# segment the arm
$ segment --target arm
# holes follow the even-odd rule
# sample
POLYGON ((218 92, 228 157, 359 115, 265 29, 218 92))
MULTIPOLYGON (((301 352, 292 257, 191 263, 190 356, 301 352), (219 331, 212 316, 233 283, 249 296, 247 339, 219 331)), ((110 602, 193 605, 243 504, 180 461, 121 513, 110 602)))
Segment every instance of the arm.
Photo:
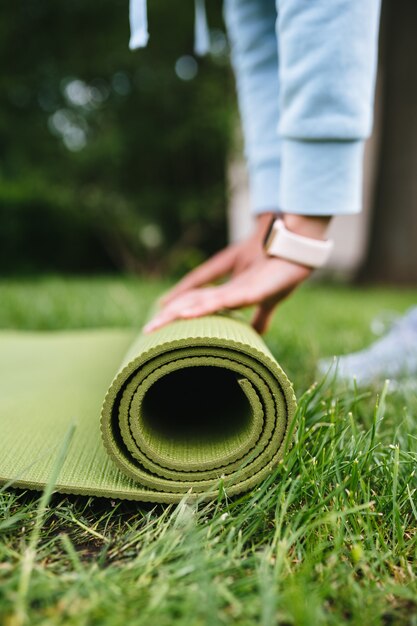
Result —
POLYGON ((307 237, 324 239, 331 215, 357 212, 360 208, 363 139, 370 133, 376 61, 376 46, 380 0, 344 0, 307 2, 303 0, 276 0, 278 8, 277 37, 274 24, 277 14, 273 0, 225 0, 225 14, 228 25, 244 130, 246 155, 248 159, 254 213, 258 214, 255 232, 247 241, 227 248, 186 276, 163 300, 163 308, 145 330, 151 331, 177 318, 188 318, 208 314, 223 309, 257 305, 252 325, 260 332, 265 331, 276 306, 310 275, 310 268, 283 259, 266 257, 261 243, 270 216, 281 208, 287 228, 307 237), (204 286, 224 276, 230 277, 227 282, 215 287, 204 286), (278 110, 281 114, 277 134, 278 110))

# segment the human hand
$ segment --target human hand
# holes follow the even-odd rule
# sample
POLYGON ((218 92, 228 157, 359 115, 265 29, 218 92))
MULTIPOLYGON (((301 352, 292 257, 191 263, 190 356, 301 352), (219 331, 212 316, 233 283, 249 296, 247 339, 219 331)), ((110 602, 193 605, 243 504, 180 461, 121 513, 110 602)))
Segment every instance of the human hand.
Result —
MULTIPOLYGON (((145 327, 144 332, 149 333, 177 319, 187 319, 210 314, 223 309, 233 309, 258 305, 251 323, 259 333, 265 332, 277 304, 290 294, 293 290, 311 274, 311 268, 276 257, 268 257, 263 250, 263 239, 273 214, 269 213, 259 216, 254 234, 243 242, 229 246, 185 276, 161 301, 161 309, 145 327), (228 281, 218 286, 207 286, 208 284, 225 276, 230 276, 228 281)), ((288 228, 310 237, 323 238, 330 218, 305 217, 292 215, 284 217, 288 228)))

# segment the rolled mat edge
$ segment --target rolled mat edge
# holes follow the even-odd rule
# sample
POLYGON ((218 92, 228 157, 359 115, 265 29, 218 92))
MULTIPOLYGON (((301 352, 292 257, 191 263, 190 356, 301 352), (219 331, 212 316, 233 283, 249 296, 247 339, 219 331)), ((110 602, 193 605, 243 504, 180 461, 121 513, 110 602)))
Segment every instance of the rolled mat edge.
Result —
MULTIPOLYGON (((180 320, 149 335, 140 335, 128 352, 105 397, 101 415, 101 431, 105 447, 109 455, 123 472, 134 480, 161 494, 161 498, 180 499, 186 492, 192 498, 209 499, 217 495, 220 480, 230 496, 250 489, 261 482, 278 463, 287 447, 296 408, 295 395, 291 383, 260 337, 247 323, 228 316, 216 315, 190 320, 180 320), (205 459, 190 459, 188 454, 193 445, 177 445, 175 460, 175 444, 170 446, 169 438, 158 438, 154 432, 155 446, 148 432, 148 440, 144 446, 146 427, 138 428, 137 419, 144 421, 140 413, 146 399, 146 393, 172 372, 199 367, 207 369, 212 367, 232 372, 238 377, 236 381, 243 389, 252 412, 246 441, 240 442, 240 454, 233 454, 234 437, 224 448, 224 454, 219 453, 217 466, 214 458, 209 464, 205 459), (171 456, 167 454, 165 448, 170 448, 171 456), (222 462, 225 455, 229 461, 222 462), (258 433, 254 440, 254 429, 258 433)), ((181 396, 181 388, 175 392, 181 396)))

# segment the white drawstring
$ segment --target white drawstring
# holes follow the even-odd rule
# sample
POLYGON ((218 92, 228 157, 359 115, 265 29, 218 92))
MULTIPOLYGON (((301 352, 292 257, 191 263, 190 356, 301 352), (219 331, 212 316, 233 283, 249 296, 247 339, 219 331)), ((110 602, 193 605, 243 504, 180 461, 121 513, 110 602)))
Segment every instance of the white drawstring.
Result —
POLYGON ((129 48, 132 50, 146 46, 149 38, 147 14, 147 5, 146 0, 130 0, 129 14, 131 34, 129 44, 129 48))
MULTIPOLYGON (((147 14, 147 0, 130 0, 129 14, 131 35, 128 47, 132 50, 146 46, 149 38, 147 14)), ((197 55, 202 56, 208 53, 210 49, 210 38, 206 13, 205 0, 195 0, 195 16, 194 35, 195 37, 194 50, 197 55)))
POLYGON ((195 37, 194 50, 197 55, 202 56, 208 53, 210 49, 210 38, 206 13, 205 0, 195 0, 195 26, 194 33, 195 37))

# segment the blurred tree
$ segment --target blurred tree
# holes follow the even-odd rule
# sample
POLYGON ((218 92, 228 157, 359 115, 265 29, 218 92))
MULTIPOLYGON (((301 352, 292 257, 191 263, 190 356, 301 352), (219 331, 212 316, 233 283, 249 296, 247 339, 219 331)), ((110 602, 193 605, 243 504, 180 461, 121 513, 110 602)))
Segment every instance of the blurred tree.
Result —
POLYGON ((381 35, 382 95, 382 113, 381 144, 376 186, 370 244, 367 258, 359 276, 365 280, 401 283, 416 283, 417 279, 417 77, 416 61, 417 57, 417 2, 413 0, 385 0, 383 7, 381 35))
POLYGON ((150 41, 146 50, 128 51, 128 0, 74 0, 70 2, 51 0, 27 0, 23 3, 2 3, 0 9, 0 180, 0 272, 48 269, 78 271, 121 267, 125 269, 169 269, 180 273, 225 242, 226 168, 234 111, 233 86, 227 66, 227 48, 221 20, 221 1, 211 2, 209 16, 212 33, 212 54, 202 61, 193 56, 193 1, 149 2, 150 41))

